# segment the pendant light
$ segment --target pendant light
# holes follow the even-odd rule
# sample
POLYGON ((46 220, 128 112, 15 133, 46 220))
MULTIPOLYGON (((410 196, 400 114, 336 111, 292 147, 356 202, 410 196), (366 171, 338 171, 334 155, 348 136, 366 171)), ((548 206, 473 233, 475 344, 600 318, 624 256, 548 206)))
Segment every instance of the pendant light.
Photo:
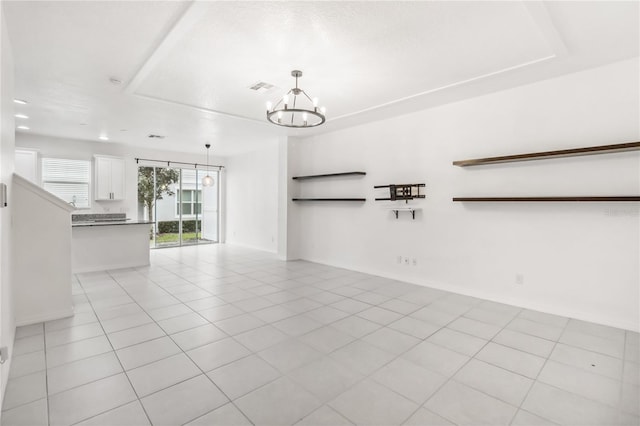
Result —
POLYGON ((209 150, 211 145, 207 143, 205 146, 207 150, 207 160, 206 164, 207 168, 207 174, 202 180, 202 184, 203 186, 208 187, 213 186, 215 182, 214 178, 209 175, 209 150))

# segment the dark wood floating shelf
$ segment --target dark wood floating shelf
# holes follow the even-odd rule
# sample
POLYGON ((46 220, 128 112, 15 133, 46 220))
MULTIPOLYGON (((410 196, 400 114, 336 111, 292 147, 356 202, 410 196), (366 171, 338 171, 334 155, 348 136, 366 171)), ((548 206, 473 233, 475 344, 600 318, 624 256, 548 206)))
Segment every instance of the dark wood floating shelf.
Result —
POLYGON ((558 196, 556 197, 455 197, 451 200, 455 202, 640 202, 640 196, 569 196, 558 196))
POLYGON ((493 157, 474 159, 454 161, 453 165, 462 167, 491 164, 534 160, 550 158, 556 158, 576 156, 611 153, 640 150, 640 142, 630 142, 628 143, 606 145, 560 150, 530 153, 493 157))
POLYGON ((367 198, 292 198, 292 201, 319 201, 338 202, 342 201, 357 202, 365 202, 367 198))
POLYGON ((350 176, 355 175, 366 175, 366 172, 363 172, 357 171, 355 172, 347 172, 337 173, 325 174, 315 175, 299 176, 295 176, 291 178, 294 180, 301 180, 321 178, 332 177, 350 176))

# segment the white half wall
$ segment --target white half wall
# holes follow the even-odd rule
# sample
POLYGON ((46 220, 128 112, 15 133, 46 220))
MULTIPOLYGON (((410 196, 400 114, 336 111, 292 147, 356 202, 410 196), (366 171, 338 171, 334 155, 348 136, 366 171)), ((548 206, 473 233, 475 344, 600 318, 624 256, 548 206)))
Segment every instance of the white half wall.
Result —
POLYGON ((14 173, 13 182, 13 198, 14 208, 13 231, 21 238, 14 238, 12 248, 14 271, 13 270, 14 290, 14 308, 16 325, 21 326, 73 316, 71 248, 72 244, 71 213, 74 209, 65 202, 37 185, 14 173))
POLYGON ((305 191, 305 195, 366 196, 367 203, 302 203, 289 206, 289 220, 298 219, 297 251, 300 258, 553 313, 634 330, 639 329, 640 203, 453 203, 454 196, 640 195, 640 154, 633 152, 463 168, 451 166, 453 160, 636 141, 640 140, 639 63, 637 58, 622 62, 352 128, 292 142, 289 176, 365 170, 365 178, 292 183, 294 192, 305 191), (421 208, 413 221, 409 213, 401 213, 398 219, 387 209, 393 204, 372 200, 388 194, 372 186, 396 183, 426 183, 427 199, 410 201, 409 205, 421 208))
POLYGON ((226 243, 234 244, 271 252, 278 252, 278 223, 279 145, 277 140, 266 140, 263 149, 245 154, 227 158, 226 181, 226 243))

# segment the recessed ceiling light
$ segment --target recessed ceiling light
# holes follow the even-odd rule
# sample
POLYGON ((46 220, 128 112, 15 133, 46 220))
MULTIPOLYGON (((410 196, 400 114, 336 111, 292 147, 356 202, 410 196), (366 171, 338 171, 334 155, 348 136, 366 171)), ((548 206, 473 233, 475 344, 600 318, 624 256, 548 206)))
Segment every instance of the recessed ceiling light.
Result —
POLYGON ((29 117, 23 114, 15 114, 15 117, 18 118, 24 119, 28 119, 29 117))
POLYGON ((120 132, 126 132, 129 130, 125 129, 120 129, 120 132))
POLYGON ((18 104, 24 104, 22 105, 29 103, 26 101, 18 99, 14 99, 14 102, 18 104))
POLYGON ((87 126, 87 123, 79 123, 80 126, 87 126))
POLYGON ((117 78, 113 77, 111 79, 110 77, 110 82, 115 85, 120 85, 122 82, 123 81, 117 78))
POLYGON ((26 126, 17 126, 17 129, 24 130, 30 130, 30 128, 26 126))
POLYGON ((110 139, 106 136, 102 135, 97 138, 104 141, 108 141, 110 139))

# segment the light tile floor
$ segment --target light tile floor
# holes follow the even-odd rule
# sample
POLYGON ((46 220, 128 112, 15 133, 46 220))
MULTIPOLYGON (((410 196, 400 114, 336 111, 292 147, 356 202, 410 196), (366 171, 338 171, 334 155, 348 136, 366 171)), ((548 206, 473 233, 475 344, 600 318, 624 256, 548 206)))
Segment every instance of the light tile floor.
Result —
POLYGON ((17 329, 13 362, 2 414, 2 425, 213 425, 350 425, 503 425, 639 425, 639 334, 627 331, 533 311, 308 262, 283 262, 266 253, 222 245, 153 250, 151 267, 79 274, 73 285, 76 316, 17 329))

